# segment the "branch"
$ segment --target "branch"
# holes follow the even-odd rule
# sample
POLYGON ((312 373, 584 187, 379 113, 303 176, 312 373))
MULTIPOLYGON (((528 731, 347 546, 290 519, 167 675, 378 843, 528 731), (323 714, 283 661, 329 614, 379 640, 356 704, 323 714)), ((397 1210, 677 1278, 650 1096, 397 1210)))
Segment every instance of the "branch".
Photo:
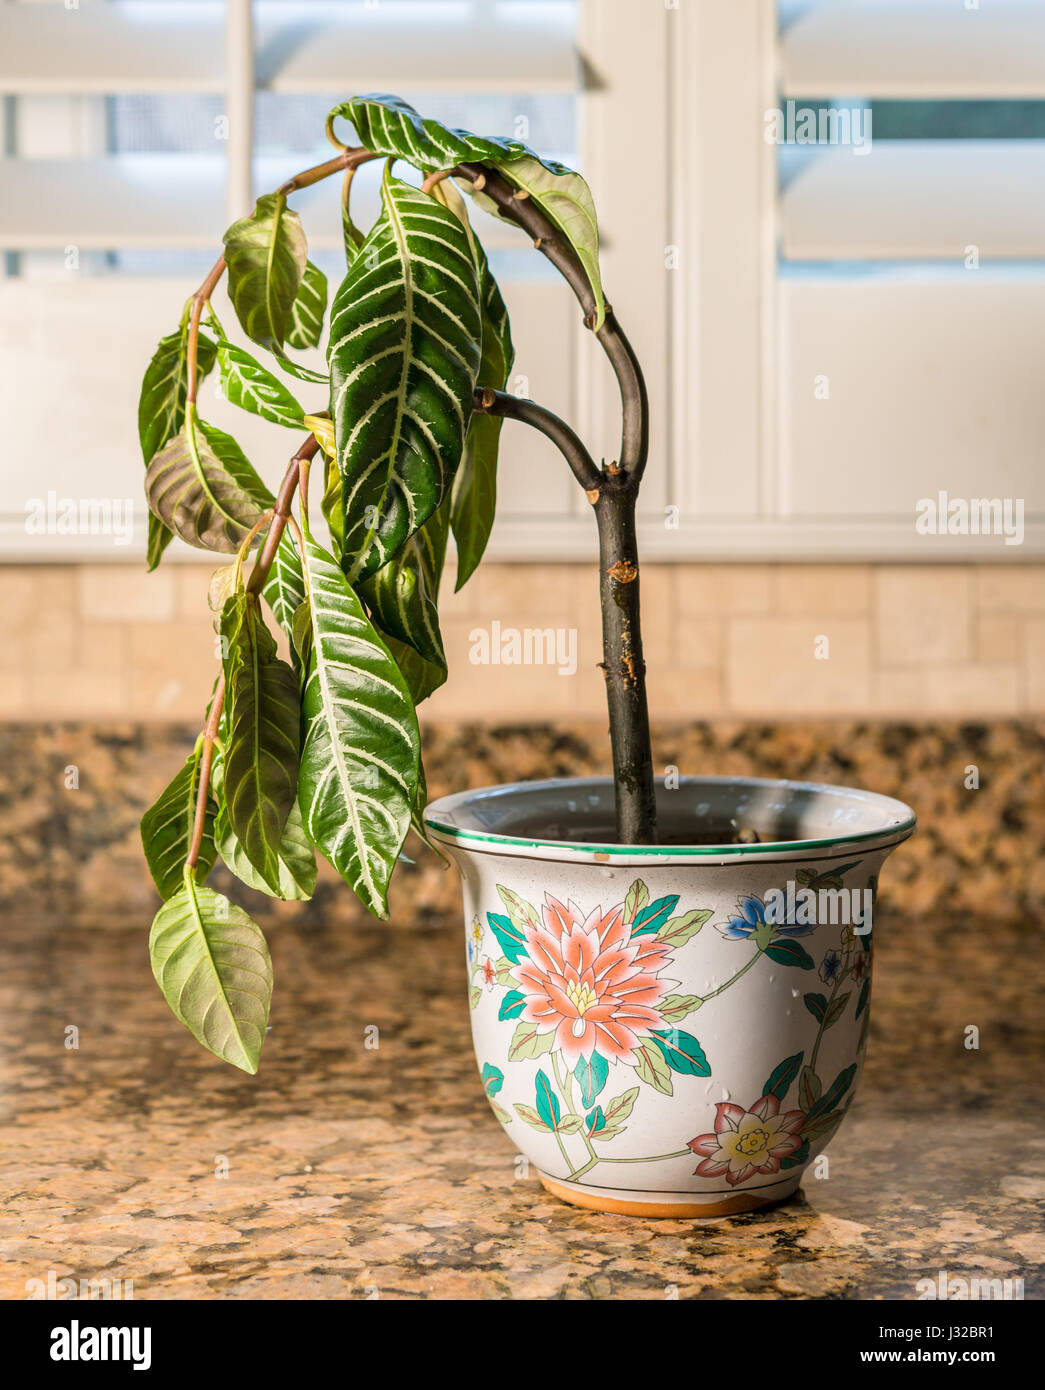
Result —
MULTIPOLYGON (((298 482, 301 462, 312 458, 318 450, 318 442, 311 433, 291 460, 278 492, 271 525, 246 587, 246 592, 256 597, 265 584, 286 525, 291 518, 291 505, 298 482)), ((191 870, 197 864, 204 835, 215 740, 217 736, 226 693, 224 671, 215 689, 208 718, 202 735, 203 747, 192 838, 185 865, 191 870)))
MULTIPOLYGON (((492 167, 479 164, 460 164, 452 172, 453 176, 464 178, 495 203, 505 217, 527 232, 536 247, 559 271, 570 285, 584 312, 586 327, 594 327, 596 306, 594 293, 580 260, 556 227, 532 199, 522 194, 492 167)), ((649 441, 649 410, 646 386, 636 355, 608 304, 605 320, 596 336, 610 361, 618 381, 622 406, 621 470, 627 473, 633 487, 637 487, 645 468, 649 441)))
POLYGON ((603 481, 601 473, 584 444, 571 427, 552 412, 529 399, 522 398, 488 387, 475 389, 473 410, 478 413, 518 420, 533 427, 552 441, 564 456, 574 475, 592 502, 597 500, 603 481))

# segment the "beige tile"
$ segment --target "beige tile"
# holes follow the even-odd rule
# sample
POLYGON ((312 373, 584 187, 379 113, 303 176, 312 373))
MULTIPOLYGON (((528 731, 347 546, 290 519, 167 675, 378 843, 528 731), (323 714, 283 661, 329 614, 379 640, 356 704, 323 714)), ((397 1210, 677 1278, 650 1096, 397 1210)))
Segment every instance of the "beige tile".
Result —
POLYGON ((71 667, 63 671, 61 681, 43 672, 31 672, 28 683, 28 701, 32 719, 48 718, 72 721, 87 720, 128 713, 130 709, 128 676, 124 670, 102 671, 71 667))
MULTIPOLYGON (((212 575, 218 568, 225 568, 230 561, 215 556, 212 564, 190 564, 170 566, 175 582, 177 616, 191 620, 200 614, 208 612, 208 591, 212 575)), ((154 574, 148 577, 152 580, 158 577, 154 574)))
POLYGON ((850 713, 866 710, 870 693, 870 623, 865 619, 836 618, 821 624, 798 618, 734 618, 728 624, 726 638, 726 710, 731 713, 771 717, 775 715, 850 713), (828 652, 827 658, 816 656, 817 650, 828 652))
POLYGON ((873 697, 877 714, 917 717, 928 715, 983 717, 1018 714, 1022 706, 1021 673, 1016 665, 988 666, 951 666, 940 664, 913 670, 879 671, 875 677, 873 697))
POLYGON ((539 620, 567 624, 572 621, 576 567, 568 565, 520 564, 482 565, 469 581, 471 610, 488 622, 498 618, 504 625, 529 626, 539 620))
POLYGON ((721 669, 723 662, 723 631, 729 620, 688 615, 678 619, 674 631, 665 651, 658 653, 658 658, 670 662, 687 671, 704 671, 721 669))
POLYGON ((976 581, 979 607, 981 611, 1024 614, 1030 613, 1045 614, 1045 565, 1013 563, 1002 565, 981 565, 976 567, 976 581))
POLYGON ((127 625, 122 623, 83 621, 78 624, 76 643, 76 664, 82 669, 92 671, 119 671, 125 676, 129 674, 130 664, 130 645, 127 625))
POLYGON ((988 613, 979 613, 976 618, 976 645, 975 654, 977 662, 992 665, 1020 662, 1023 658, 1024 637, 1024 619, 1016 615, 988 613))
POLYGON ((176 567, 171 563, 150 574, 137 564, 87 565, 80 567, 78 577, 78 604, 80 614, 87 619, 132 622, 147 621, 162 622, 174 617, 176 608, 176 567))
POLYGON ((843 616, 862 616, 871 609, 871 569, 869 565, 826 565, 781 564, 775 567, 773 573, 777 612, 794 616, 827 614, 843 616))
POLYGON ((130 698, 134 716, 144 720, 186 718, 194 722, 201 719, 220 669, 214 633, 210 625, 210 614, 205 614, 197 621, 181 620, 164 624, 136 623, 130 625, 130 698))
POLYGON ((684 564, 676 567, 677 610, 680 615, 707 615, 766 614, 771 611, 772 593, 772 574, 769 565, 684 564))
POLYGON ((969 568, 927 566, 891 566, 876 569, 874 577, 876 660, 879 667, 914 666, 942 663, 953 665, 966 662, 970 658, 972 578, 969 568))
POLYGON ((68 567, 28 566, 23 569, 0 570, 0 640, 6 664, 51 672, 65 668, 73 662, 75 624, 74 603, 74 571, 68 567))
POLYGON ((650 665, 647 683, 651 720, 680 719, 688 722, 705 720, 719 716, 725 712, 723 701, 723 677, 718 669, 684 669, 678 666, 670 668, 650 665))
POLYGON ((1027 621, 1025 629, 1025 647, 1024 651, 1026 675, 1026 700, 1028 712, 1035 714, 1045 713, 1045 618, 1037 618, 1027 621))
POLYGON ((28 717, 28 676, 20 669, 2 669, 0 673, 0 718, 16 721, 28 717))

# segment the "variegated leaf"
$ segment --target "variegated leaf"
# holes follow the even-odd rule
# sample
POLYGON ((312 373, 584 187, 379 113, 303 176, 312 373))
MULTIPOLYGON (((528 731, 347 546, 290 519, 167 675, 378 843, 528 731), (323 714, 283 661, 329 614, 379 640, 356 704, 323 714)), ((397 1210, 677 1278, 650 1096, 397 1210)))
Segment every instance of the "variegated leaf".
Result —
MULTIPOLYGON (((154 804, 142 816, 140 827, 142 843, 148 867, 161 897, 167 900, 182 886, 184 866, 191 846, 197 804, 202 746, 201 742, 154 804)), ((204 829, 196 873, 199 882, 206 878, 216 859, 214 832, 216 805, 208 796, 204 829)))
POLYGON ((476 273, 466 237, 458 219, 431 196, 388 177, 383 186, 384 211, 338 291, 331 312, 329 359, 331 370, 331 414, 334 419, 344 515, 344 568, 352 582, 381 568, 438 507, 450 485, 461 456, 479 362, 481 331, 476 273))
MULTIPOLYGON (((162 339, 143 376, 138 409, 138 429, 144 464, 148 467, 156 453, 179 432, 184 423, 188 378, 188 315, 187 311, 178 330, 162 339)), ((174 534, 151 512, 148 519, 147 559, 149 571, 155 569, 174 534)), ((199 333, 197 348, 197 377, 201 382, 214 366, 217 346, 205 334, 199 333)))
POLYGON ((146 475, 146 495, 151 512, 170 530, 194 547, 228 553, 237 551, 249 530, 275 500, 230 435, 199 420, 190 404, 183 429, 154 456, 146 475))
POLYGON ((409 646, 429 663, 446 670, 446 660, 439 625, 438 598, 449 530, 449 503, 448 499, 407 542, 401 546, 392 559, 361 584, 359 591, 367 604, 372 620, 381 632, 409 646))
MULTIPOLYGON (((354 122, 361 143, 371 150, 403 158, 424 172, 452 168, 461 163, 483 163, 497 168, 508 181, 531 197, 574 248, 590 281, 596 305, 596 329, 602 326, 606 313, 599 268, 597 223, 593 201, 586 182, 577 173, 557 162, 545 160, 519 141, 479 137, 465 131, 447 128, 437 121, 423 118, 412 107, 393 96, 370 95, 357 97, 334 108, 334 113, 354 122)), ((500 217, 501 213, 491 199, 479 193, 482 206, 500 217)), ((470 181, 465 183, 468 192, 473 191, 470 181)))
POLYGON ((221 627, 226 683, 227 739, 224 760, 224 799, 232 829, 250 863, 277 894, 280 886, 280 850, 285 826, 296 795, 299 758, 300 720, 297 677, 288 665, 276 657, 276 643, 263 623, 257 598, 239 592, 228 600, 222 612, 221 627))
POLYGON ((291 347, 302 349, 318 346, 322 333, 328 295, 327 279, 323 272, 311 262, 307 260, 300 286, 292 307, 290 326, 287 333, 286 341, 291 347))
MULTIPOLYGON (((498 167, 507 181, 526 194, 545 214, 572 247, 581 263, 591 286, 595 301, 595 330, 601 328, 605 320, 606 309, 599 260, 599 236, 596 210, 589 186, 580 174, 560 168, 553 170, 531 152, 498 167)), ((467 181, 462 184, 483 210, 502 218, 506 216, 494 201, 467 181)))
POLYGON ((292 324, 293 307, 304 275, 307 258, 307 243, 298 215, 288 207, 284 193, 276 192, 258 198, 254 213, 233 223, 224 235, 225 257, 228 268, 228 291, 241 326, 252 341, 271 349, 282 348, 292 324))
POLYGON ((281 840, 278 857, 278 885, 275 891, 255 869, 232 829, 225 808, 221 810, 215 820, 215 845, 224 863, 234 875, 250 888, 288 900, 308 900, 314 892, 316 880, 316 863, 314 850, 306 835, 299 807, 295 801, 290 810, 281 840))
POLYGON ((305 735, 301 761, 299 798, 308 835, 376 916, 387 915, 387 884, 411 821, 418 789, 419 737, 415 711, 400 671, 366 617, 362 604, 331 555, 306 535, 303 571, 313 641, 303 699, 305 735))
POLYGON ((213 890, 186 878, 180 890, 163 905, 154 920, 148 942, 153 973, 174 1014, 209 1052, 251 1074, 256 1073, 266 1030, 272 990, 272 965, 262 931, 244 911, 213 890))
POLYGON ((300 430, 306 413, 290 391, 246 350, 231 342, 226 338, 215 321, 218 336, 217 359, 222 387, 226 398, 231 404, 257 415, 269 422, 300 430))
MULTIPOLYGON (((460 590, 479 564, 488 542, 496 511, 498 451, 502 417, 481 412, 472 414, 466 436, 464 452, 454 481, 451 521, 457 552, 456 590, 460 590)), ((504 390, 515 358, 507 309, 485 254, 471 228, 463 198, 449 179, 434 187, 433 194, 458 217, 464 227, 477 272, 481 315, 481 357, 476 386, 504 390)))

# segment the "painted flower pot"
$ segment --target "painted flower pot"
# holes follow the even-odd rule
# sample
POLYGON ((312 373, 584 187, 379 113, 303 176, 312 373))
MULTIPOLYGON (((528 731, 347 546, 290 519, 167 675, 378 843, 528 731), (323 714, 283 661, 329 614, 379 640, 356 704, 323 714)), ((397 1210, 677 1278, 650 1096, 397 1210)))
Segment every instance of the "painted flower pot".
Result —
POLYGON ((797 1190, 804 1170, 834 1134, 853 1099, 868 1029, 875 897, 879 870, 888 853, 912 833, 916 821, 909 807, 885 796, 839 787, 753 779, 683 778, 676 789, 657 791, 661 845, 641 847, 613 844, 613 793, 610 779, 557 780, 480 789, 435 800, 424 813, 430 835, 454 860, 462 877, 473 1038, 482 1082, 493 1111, 516 1147, 535 1165, 545 1188, 567 1201, 606 1211, 659 1216, 718 1216, 778 1203, 797 1190))

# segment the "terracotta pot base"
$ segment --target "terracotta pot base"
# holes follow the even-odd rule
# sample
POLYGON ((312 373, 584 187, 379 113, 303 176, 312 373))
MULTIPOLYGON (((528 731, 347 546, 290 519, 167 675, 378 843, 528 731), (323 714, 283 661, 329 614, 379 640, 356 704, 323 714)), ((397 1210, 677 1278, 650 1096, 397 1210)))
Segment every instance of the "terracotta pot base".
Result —
POLYGON ((540 1183, 550 1194, 567 1203, 592 1210, 615 1214, 668 1219, 708 1219, 734 1215, 769 1208, 789 1199, 798 1190, 801 1174, 796 1172, 794 1179, 760 1192, 739 1193, 720 1199, 711 1198, 705 1201, 663 1200, 668 1194, 635 1192, 627 1197, 615 1195, 609 1189, 594 1189, 556 1179, 539 1172, 540 1183))

